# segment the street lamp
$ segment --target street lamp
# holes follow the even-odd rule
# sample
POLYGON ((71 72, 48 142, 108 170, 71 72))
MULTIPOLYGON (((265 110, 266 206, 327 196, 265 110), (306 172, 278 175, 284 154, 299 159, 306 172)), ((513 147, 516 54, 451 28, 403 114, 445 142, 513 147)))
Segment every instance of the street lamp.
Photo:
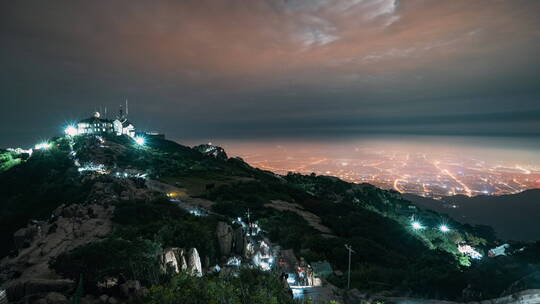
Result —
POLYGON ((347 249, 349 254, 348 257, 348 278, 347 289, 350 289, 350 282, 351 264, 351 253, 355 252, 353 251, 351 246, 347 244, 345 244, 345 248, 347 249))
POLYGON ((72 125, 67 126, 64 130, 65 134, 69 136, 74 136, 78 134, 78 132, 77 128, 72 125))
POLYGON ((138 136, 134 138, 136 144, 142 146, 144 146, 146 141, 144 137, 140 136, 138 136))
POLYGON ((411 224, 412 228, 415 230, 420 230, 425 228, 421 223, 417 221, 413 221, 411 224))
POLYGON ((444 233, 446 233, 450 231, 450 229, 447 225, 443 224, 439 226, 439 230, 444 233))

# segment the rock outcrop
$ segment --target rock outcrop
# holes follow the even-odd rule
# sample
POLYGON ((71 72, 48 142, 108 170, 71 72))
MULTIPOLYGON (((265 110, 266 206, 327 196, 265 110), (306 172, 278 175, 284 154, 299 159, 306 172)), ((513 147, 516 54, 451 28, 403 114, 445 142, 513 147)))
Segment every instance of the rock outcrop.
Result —
POLYGON ((188 271, 193 275, 198 276, 202 276, 202 269, 200 257, 198 252, 196 248, 191 248, 188 252, 188 259, 187 257, 188 265, 188 271))
POLYGON ((218 222, 216 230, 218 240, 220 248, 220 251, 223 256, 229 256, 231 253, 234 237, 234 232, 231 226, 224 222, 218 222))
POLYGON ((228 157, 224 149, 218 146, 216 146, 209 144, 204 144, 197 146, 193 147, 193 150, 194 149, 204 154, 204 155, 213 157, 217 159, 223 160, 227 160, 229 158, 228 157))
POLYGON ((187 263, 184 254, 184 248, 168 248, 163 251, 162 257, 162 265, 164 272, 169 272, 178 273, 187 269, 187 263))
POLYGON ((18 230, 14 233, 13 238, 16 251, 17 250, 19 250, 23 248, 28 248, 33 240, 37 235, 41 228, 38 224, 33 224, 29 226, 18 230))
POLYGON ((245 248, 247 244, 247 240, 244 231, 242 227, 238 227, 234 232, 234 252, 239 255, 243 256, 245 252, 245 248))
POLYGON ((6 257, 0 261, 0 279, 6 281, 13 280, 24 283, 32 279, 50 279, 56 276, 47 266, 50 259, 74 248, 105 237, 112 229, 111 217, 115 208, 94 204, 87 205, 73 204, 71 205, 62 205, 54 210, 49 221, 34 221, 28 226, 17 231, 14 236, 18 250, 16 255, 6 257))
POLYGON ((180 271, 187 271, 193 275, 200 276, 202 275, 202 266, 199 254, 196 248, 192 248, 187 251, 182 248, 168 248, 164 250, 161 258, 162 262, 162 268, 164 272, 180 273, 180 271))

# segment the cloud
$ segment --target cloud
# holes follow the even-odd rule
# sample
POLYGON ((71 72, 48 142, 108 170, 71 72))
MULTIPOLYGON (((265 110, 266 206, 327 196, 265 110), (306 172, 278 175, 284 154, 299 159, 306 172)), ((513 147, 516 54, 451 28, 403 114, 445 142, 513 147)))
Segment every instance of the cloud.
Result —
MULTIPOLYGON (((0 97, 5 111, 16 117, 27 117, 28 129, 40 131, 44 124, 51 125, 63 112, 70 111, 69 118, 84 115, 98 105, 108 104, 112 108, 127 97, 139 111, 160 118, 147 122, 149 126, 183 136, 201 136, 212 132, 206 119, 223 126, 248 117, 253 118, 253 129, 267 121, 289 126, 302 119, 309 121, 324 117, 336 122, 348 115, 376 118, 397 117, 414 120, 418 115, 440 117, 444 114, 464 115, 480 110, 500 111, 537 110, 540 91, 538 84, 540 65, 537 55, 540 51, 540 1, 525 0, 516 5, 509 1, 469 0, 436 1, 348 0, 223 0, 147 1, 140 0, 90 1, 59 0, 55 1, 5 1, 0 4, 0 97)), ((0 121, 0 130, 12 129, 13 120, 0 121)), ((381 125, 372 122, 369 129, 384 129, 381 125)), ((244 128, 243 132, 250 133, 252 128, 244 128)), ((149 116, 140 114, 139 121, 149 116)), ((13 136, 8 132, 1 137, 13 136)))

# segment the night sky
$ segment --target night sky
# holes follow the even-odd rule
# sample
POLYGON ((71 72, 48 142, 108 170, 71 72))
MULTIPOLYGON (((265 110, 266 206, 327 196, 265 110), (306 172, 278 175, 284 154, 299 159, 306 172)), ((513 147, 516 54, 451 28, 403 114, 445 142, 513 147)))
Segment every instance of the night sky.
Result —
POLYGON ((219 138, 259 139, 284 137, 303 138, 313 137, 360 136, 364 134, 394 134, 540 136, 540 0, 452 0, 440 1, 418 0, 293 0, 74 1, 0 1, 0 99, 3 117, 0 121, 0 146, 31 145, 39 139, 60 133, 64 124, 90 115, 93 111, 106 108, 111 114, 128 98, 130 103, 130 117, 136 127, 163 132, 178 141, 219 138))

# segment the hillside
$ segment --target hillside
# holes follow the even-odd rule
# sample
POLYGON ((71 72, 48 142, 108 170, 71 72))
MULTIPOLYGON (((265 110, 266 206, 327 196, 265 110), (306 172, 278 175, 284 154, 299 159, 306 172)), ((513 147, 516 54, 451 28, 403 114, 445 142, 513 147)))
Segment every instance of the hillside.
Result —
POLYGON ((405 198, 424 208, 447 214, 456 219, 464 223, 488 225, 494 228, 497 232, 497 236, 503 239, 509 239, 523 241, 536 240, 540 239, 540 226, 537 219, 540 218, 540 189, 534 189, 515 194, 496 196, 481 196, 469 197, 460 195, 456 196, 444 197, 440 200, 431 199, 408 194, 403 195, 405 198), (454 204, 457 208, 451 208, 454 204))
POLYGON ((540 243, 512 243, 511 256, 487 259, 487 250, 500 244, 490 229, 482 226, 463 225, 441 214, 419 208, 396 192, 382 190, 368 184, 350 184, 333 177, 293 174, 282 176, 253 168, 238 158, 228 158, 222 148, 206 145, 190 148, 162 139, 149 137, 142 146, 126 136, 69 136, 50 139, 48 148, 33 151, 32 156, 10 155, 9 162, 18 159, 0 172, 0 218, 4 243, 1 253, 0 282, 12 301, 40 300, 49 296, 85 302, 205 303, 227 298, 233 303, 288 303, 310 292, 322 302, 333 299, 350 303, 393 296, 407 296, 459 300, 474 300, 495 297, 537 286, 540 257, 540 243), (351 284, 356 292, 345 292, 348 252, 344 245, 353 246, 351 284), (287 280, 280 273, 290 274, 287 280))

